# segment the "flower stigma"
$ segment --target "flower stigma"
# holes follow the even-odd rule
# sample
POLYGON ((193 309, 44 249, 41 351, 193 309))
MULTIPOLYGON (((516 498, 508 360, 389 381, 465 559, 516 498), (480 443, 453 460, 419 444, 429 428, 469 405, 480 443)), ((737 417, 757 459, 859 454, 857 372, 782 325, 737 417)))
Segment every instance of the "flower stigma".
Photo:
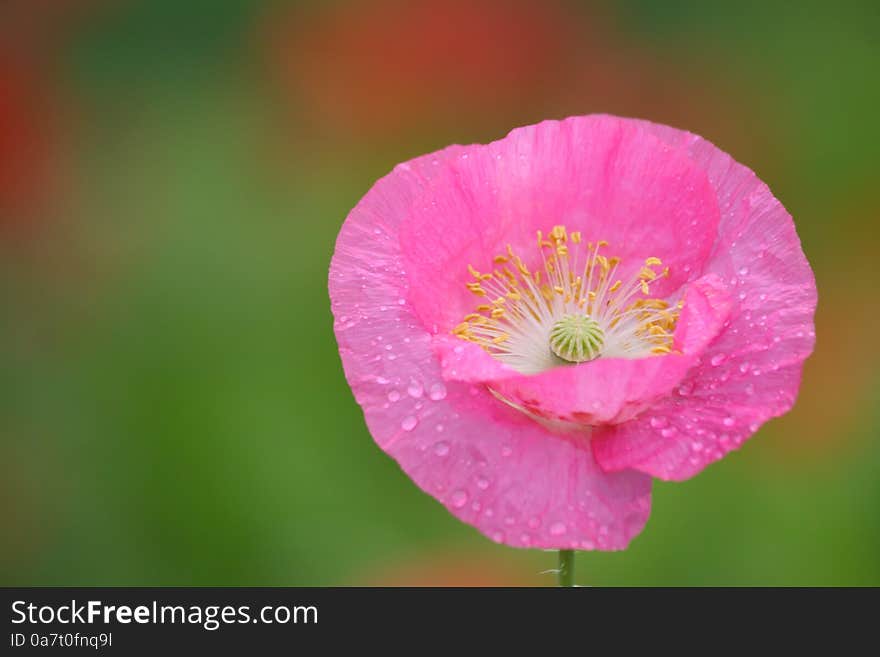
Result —
POLYGON ((604 333, 596 320, 587 315, 566 314, 552 326, 550 337, 550 349, 556 356, 568 362, 579 363, 594 359, 599 355, 604 341, 604 333))

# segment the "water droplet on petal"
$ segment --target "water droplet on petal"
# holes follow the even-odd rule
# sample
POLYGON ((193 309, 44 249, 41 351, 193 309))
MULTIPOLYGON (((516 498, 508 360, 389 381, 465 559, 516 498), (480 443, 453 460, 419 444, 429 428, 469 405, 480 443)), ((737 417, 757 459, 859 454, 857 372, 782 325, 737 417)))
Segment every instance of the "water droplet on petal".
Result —
POLYGON ((418 423, 418 419, 414 416, 407 416, 402 420, 401 425, 402 429, 406 431, 410 431, 415 428, 418 423))
POLYGON ((476 481, 477 487, 482 490, 486 490, 489 486, 489 480, 484 477, 479 477, 476 481))
POLYGON ((729 416, 723 419, 722 424, 727 427, 731 427, 734 426, 735 422, 734 418, 729 416))
POLYGON ((661 429, 668 425, 668 418, 661 416, 655 416, 650 418, 650 423, 651 427, 657 429, 661 429))
POLYGON ((445 385, 439 382, 432 385, 429 391, 429 396, 431 400, 438 401, 443 399, 446 397, 447 393, 445 385))
POLYGON ((423 389, 422 385, 417 382, 413 382, 408 386, 407 391, 410 396, 414 398, 420 398, 423 393, 423 389))
POLYGON ((555 536, 559 536, 563 535, 567 532, 567 528, 565 524, 561 522, 555 522, 550 526, 549 531, 551 535, 555 536))
POLYGON ((501 449, 501 453, 503 457, 508 457, 512 454, 512 450, 513 451, 511 447, 507 445, 503 445, 501 449))
POLYGON ((387 397, 390 402, 395 402, 399 400, 401 396, 399 392, 397 390, 393 390, 388 393, 387 397))
POLYGON ((462 508, 466 504, 468 499, 468 495, 465 491, 461 490, 457 490, 452 493, 450 500, 451 505, 455 508, 462 508))
POLYGON ((749 271, 750 270, 746 267, 743 267, 739 269, 739 273, 741 276, 745 276, 748 275, 749 271))
POLYGON ((532 516, 528 521, 528 526, 533 529, 537 529, 541 524, 541 519, 536 516, 532 516))
POLYGON ((722 364, 726 359, 726 355, 722 354, 717 354, 711 357, 710 362, 712 366, 718 366, 722 364))
POLYGON ((449 444, 445 442, 441 441, 434 445, 434 453, 438 456, 443 457, 447 455, 450 451, 449 444))

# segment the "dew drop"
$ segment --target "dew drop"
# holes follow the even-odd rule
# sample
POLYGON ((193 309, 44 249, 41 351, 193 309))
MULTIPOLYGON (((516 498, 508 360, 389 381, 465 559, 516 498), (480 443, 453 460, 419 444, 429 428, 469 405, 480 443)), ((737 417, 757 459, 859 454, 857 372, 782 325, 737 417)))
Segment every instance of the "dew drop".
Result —
POLYGON ((528 526, 533 529, 535 529, 539 528, 541 524, 541 519, 536 516, 532 516, 528 521, 528 526))
POLYGON ((740 363, 739 370, 741 373, 747 373, 751 366, 751 364, 747 362, 745 362, 741 364, 740 363))
POLYGON ((437 424, 436 427, 436 431, 441 433, 443 432, 445 427, 444 426, 443 424, 437 424))
POLYGON ((452 493, 450 499, 451 505, 455 508, 462 508, 466 504, 468 499, 468 495, 465 491, 461 490, 457 490, 452 493))
POLYGON ((512 449, 509 445, 503 445, 501 449, 501 454, 502 456, 507 457, 511 456, 513 450, 512 449))
POLYGON ((438 401, 443 399, 446 397, 447 393, 445 385, 439 382, 433 384, 430 388, 429 392, 429 396, 431 400, 438 401))
POLYGON ((418 423, 418 419, 414 416, 407 416, 402 420, 401 425, 402 429, 406 431, 410 431, 415 428, 418 423))
POLYGON ((722 424, 727 427, 731 427, 734 426, 735 422, 734 418, 729 416, 723 419, 722 424))
POLYGON ((567 528, 565 524, 561 522, 555 522, 550 526, 549 531, 551 535, 555 536, 559 536, 563 535, 567 532, 567 528))
POLYGON ((675 427, 668 427, 661 430, 661 436, 665 438, 670 438, 676 435, 678 431, 675 427))
POLYGON ((750 270, 746 267, 741 267, 743 268, 740 268, 738 273, 742 276, 744 276, 748 275, 749 271, 750 270))
POLYGON ((400 394, 397 390, 393 390, 388 393, 387 397, 390 402, 396 402, 400 399, 401 395, 400 394))
POLYGON ((422 397, 423 393, 423 387, 417 382, 413 382, 408 386, 407 391, 410 396, 414 398, 418 398, 422 397))
POLYGON ((488 479, 484 477, 479 477, 476 481, 477 487, 482 490, 486 490, 489 486, 490 483, 488 479))
POLYGON ((434 445, 434 453, 438 456, 443 457, 447 455, 450 451, 449 444, 445 442, 441 441, 434 445))
POLYGON ((726 360, 726 356, 723 354, 715 354, 710 360, 711 365, 716 367, 722 364, 726 360))
POLYGON ((492 534, 492 538, 495 542, 499 543, 503 542, 504 538, 504 533, 501 531, 497 531, 492 534))
POLYGON ((650 424, 652 428, 658 429, 662 429, 668 425, 668 418, 661 416, 655 416, 650 418, 650 424))

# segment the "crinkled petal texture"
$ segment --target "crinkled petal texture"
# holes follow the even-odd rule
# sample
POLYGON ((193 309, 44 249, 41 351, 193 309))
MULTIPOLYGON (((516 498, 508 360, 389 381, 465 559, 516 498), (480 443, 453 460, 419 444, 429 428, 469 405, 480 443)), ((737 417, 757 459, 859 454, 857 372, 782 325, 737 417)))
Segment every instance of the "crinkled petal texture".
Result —
POLYGON ((622 550, 643 527, 650 512, 650 477, 686 478, 743 441, 763 421, 788 409, 796 394, 801 364, 812 348, 815 285, 788 214, 751 172, 697 136, 648 123, 605 116, 587 116, 521 128, 494 144, 451 148, 406 162, 377 183, 350 214, 340 233, 329 274, 336 333, 346 374, 373 436, 419 486, 442 502, 452 513, 496 541, 524 547, 622 550), (478 347, 449 335, 474 304, 465 286, 469 264, 486 271, 507 244, 524 251, 533 245, 535 230, 547 230, 557 223, 582 232, 586 241, 607 240, 625 263, 657 256, 670 266, 670 277, 658 282, 655 294, 686 300, 675 333, 675 354, 639 359, 608 358, 523 376, 478 347))
POLYGON ((714 274, 724 281, 736 304, 724 329, 701 356, 700 361, 670 395, 630 422, 598 429, 592 441, 594 453, 602 468, 609 472, 634 468, 667 480, 684 480, 739 446, 767 420, 787 412, 794 403, 800 383, 803 362, 813 349, 815 340, 814 317, 817 300, 816 281, 804 255, 791 216, 754 173, 705 140, 693 134, 642 121, 639 126, 686 155, 705 171, 719 201, 720 219, 716 241, 702 272, 714 274))

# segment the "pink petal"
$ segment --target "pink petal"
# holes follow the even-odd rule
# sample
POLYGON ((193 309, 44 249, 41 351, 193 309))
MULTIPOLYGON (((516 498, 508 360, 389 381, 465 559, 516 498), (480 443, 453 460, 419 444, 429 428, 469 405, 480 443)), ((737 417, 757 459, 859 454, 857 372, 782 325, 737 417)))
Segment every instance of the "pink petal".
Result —
POLYGON ((474 308, 475 298, 465 288, 469 263, 482 272, 493 269, 493 256, 504 252, 508 242, 528 261, 541 258, 535 247, 536 230, 548 231, 557 223, 582 232, 584 241, 608 240, 608 254, 621 256, 624 266, 639 268, 646 257, 657 256, 670 268, 670 278, 657 283, 652 292, 661 298, 695 276, 712 247, 719 216, 717 200, 704 171, 683 154, 647 132, 638 123, 610 116, 596 115, 542 123, 514 130, 504 139, 485 146, 454 146, 427 157, 417 172, 410 163, 402 165, 420 188, 400 232, 404 262, 411 284, 409 299, 424 323, 446 333, 474 308))
POLYGON ((601 430, 594 436, 593 451, 603 468, 612 471, 633 467, 665 479, 684 480, 739 446, 767 420, 787 412, 795 402, 804 359, 812 352, 815 336, 813 319, 816 305, 816 289, 813 275, 804 255, 790 215, 754 173, 705 140, 689 133, 644 122, 643 126, 674 147, 682 150, 706 171, 722 205, 718 240, 703 270, 720 276, 727 284, 735 303, 727 327, 708 347, 700 362, 681 383, 677 393, 630 423, 601 430))
POLYGON ((398 237, 401 224, 426 187, 436 184, 441 168, 432 162, 438 155, 419 158, 399 167, 375 185, 349 216, 340 233, 330 271, 330 291, 335 329, 347 380, 363 410, 371 434, 421 488, 441 501, 455 516, 471 524, 492 539, 517 547, 621 549, 643 528, 650 511, 650 477, 636 472, 602 473, 596 465, 587 441, 557 436, 493 398, 485 389, 443 379, 433 345, 434 329, 421 321, 410 302, 412 287, 398 237))

